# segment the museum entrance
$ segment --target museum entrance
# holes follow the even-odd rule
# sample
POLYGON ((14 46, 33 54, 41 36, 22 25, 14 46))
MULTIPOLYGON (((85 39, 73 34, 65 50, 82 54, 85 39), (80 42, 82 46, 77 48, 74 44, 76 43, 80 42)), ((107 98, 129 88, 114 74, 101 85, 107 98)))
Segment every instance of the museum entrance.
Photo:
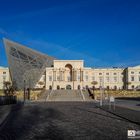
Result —
POLYGON ((66 89, 71 90, 72 89, 71 85, 67 85, 66 88, 66 89))

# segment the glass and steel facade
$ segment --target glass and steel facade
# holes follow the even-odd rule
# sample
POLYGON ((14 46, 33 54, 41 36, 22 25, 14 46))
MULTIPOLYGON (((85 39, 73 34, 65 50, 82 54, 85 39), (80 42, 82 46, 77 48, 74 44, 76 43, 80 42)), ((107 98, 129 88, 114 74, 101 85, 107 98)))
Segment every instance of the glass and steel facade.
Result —
POLYGON ((7 39, 4 39, 4 44, 7 56, 9 67, 11 78, 12 82, 15 84, 18 89, 23 89, 25 84, 26 84, 26 87, 34 88, 34 87, 44 73, 45 73, 46 67, 51 67, 53 64, 53 60, 56 59, 52 57, 36 51, 20 44, 14 42, 7 39))

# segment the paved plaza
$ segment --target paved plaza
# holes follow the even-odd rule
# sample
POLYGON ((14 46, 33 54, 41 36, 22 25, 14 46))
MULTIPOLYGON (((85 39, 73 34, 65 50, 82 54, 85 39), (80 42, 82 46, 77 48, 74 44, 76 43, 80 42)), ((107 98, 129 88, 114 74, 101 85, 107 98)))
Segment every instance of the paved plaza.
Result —
MULTIPOLYGON (((33 103, 14 105, 9 108, 10 112, 6 119, 1 123, 0 130, 0 140, 44 140, 92 140, 96 139, 101 140, 123 140, 127 139, 127 130, 130 129, 140 130, 140 125, 138 125, 122 118, 116 116, 97 107, 95 103, 89 102, 59 102, 37 103, 35 102, 33 103)), ((137 112, 137 115, 140 115, 140 112, 137 112)))

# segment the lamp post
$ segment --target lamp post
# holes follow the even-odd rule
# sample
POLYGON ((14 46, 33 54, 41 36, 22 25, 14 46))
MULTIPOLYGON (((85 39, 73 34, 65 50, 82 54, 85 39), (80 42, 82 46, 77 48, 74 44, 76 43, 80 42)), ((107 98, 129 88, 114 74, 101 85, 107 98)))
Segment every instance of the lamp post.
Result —
POLYGON ((25 103, 25 99, 26 89, 26 81, 24 79, 24 101, 25 103))
POLYGON ((100 106, 102 106, 102 86, 100 84, 100 106))
POLYGON ((30 78, 29 77, 29 82, 28 95, 28 100, 30 100, 30 94, 31 82, 30 78))
POLYGON ((103 90, 104 82, 103 84, 104 80, 103 77, 101 81, 100 79, 100 106, 104 105, 103 104, 103 90))

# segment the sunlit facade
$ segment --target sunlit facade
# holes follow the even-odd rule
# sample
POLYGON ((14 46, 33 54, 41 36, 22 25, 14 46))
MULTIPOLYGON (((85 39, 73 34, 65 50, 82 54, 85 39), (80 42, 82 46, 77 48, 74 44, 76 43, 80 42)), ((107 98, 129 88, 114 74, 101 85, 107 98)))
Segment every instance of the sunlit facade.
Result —
POLYGON ((23 89, 24 87, 29 88, 38 88, 55 89, 53 90, 60 89, 72 89, 76 90, 77 89, 98 88, 102 87, 105 88, 118 90, 121 89, 139 89, 140 87, 140 66, 124 68, 97 68, 85 67, 84 64, 84 60, 56 60, 55 58, 41 53, 9 40, 5 39, 4 38, 4 43, 8 60, 9 65, 9 69, 7 68, 2 68, 2 73, 0 69, 0 89, 4 88, 3 87, 3 81, 8 81, 11 79, 14 84, 15 85, 16 85, 18 89, 23 89), (5 72, 3 71, 6 71, 6 79, 5 76, 5 72))

